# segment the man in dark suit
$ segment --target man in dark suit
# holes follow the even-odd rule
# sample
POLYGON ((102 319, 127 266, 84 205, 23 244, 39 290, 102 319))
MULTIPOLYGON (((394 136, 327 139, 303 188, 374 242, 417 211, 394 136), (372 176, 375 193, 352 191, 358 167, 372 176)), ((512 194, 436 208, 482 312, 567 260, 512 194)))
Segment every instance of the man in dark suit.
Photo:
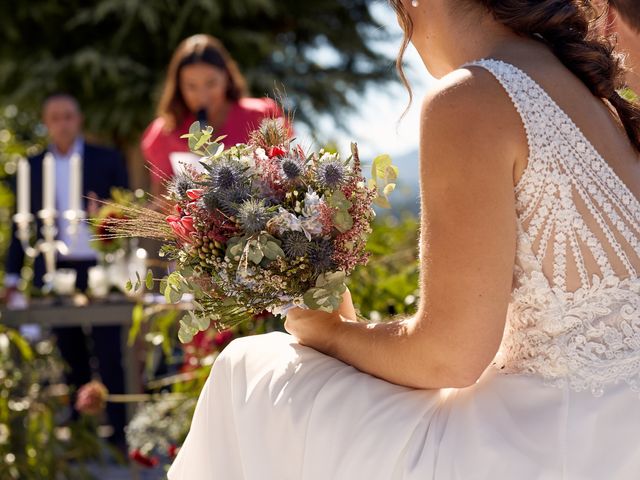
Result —
MULTIPOLYGON (((78 153, 82 159, 84 209, 90 208, 84 197, 109 198, 112 186, 126 188, 128 184, 127 172, 122 155, 115 150, 92 145, 85 142, 81 132, 83 119, 77 100, 68 94, 56 94, 47 98, 42 107, 42 120, 48 131, 50 142, 46 150, 55 157, 56 189, 56 205, 59 215, 57 222, 59 232, 58 237, 70 247, 68 255, 58 255, 57 267, 77 270, 77 287, 81 290, 86 290, 88 268, 96 264, 96 254, 89 246, 90 235, 87 224, 81 223, 75 236, 70 237, 61 213, 69 208, 70 157, 78 153)), ((98 370, 103 382, 112 393, 124 393, 124 380, 121 349, 121 326, 102 326, 92 328, 92 349, 98 361, 98 370)), ((69 384, 77 388, 91 380, 90 351, 86 336, 80 327, 53 328, 61 355, 70 367, 67 377, 69 384)), ((21 243, 16 237, 14 224, 12 239, 7 258, 5 285, 8 299, 15 294, 25 256, 21 243)), ((46 152, 29 158, 31 169, 31 208, 34 215, 42 209, 43 159, 46 152)), ((125 406, 111 404, 106 408, 109 419, 115 431, 112 439, 115 443, 124 444, 125 406)), ((43 258, 39 255, 34 264, 34 284, 42 287, 45 268, 43 258)), ((42 224, 38 220, 38 234, 42 224)))

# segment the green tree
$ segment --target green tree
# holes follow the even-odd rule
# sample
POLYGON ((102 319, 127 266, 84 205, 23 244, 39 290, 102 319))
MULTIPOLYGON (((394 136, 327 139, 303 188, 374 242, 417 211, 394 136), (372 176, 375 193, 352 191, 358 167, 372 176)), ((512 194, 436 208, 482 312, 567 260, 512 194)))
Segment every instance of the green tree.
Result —
POLYGON ((58 90, 67 90, 78 96, 85 112, 89 131, 122 146, 135 143, 140 132, 152 117, 157 96, 170 55, 180 40, 194 33, 209 33, 221 39, 238 62, 255 95, 272 94, 276 87, 283 86, 287 98, 295 109, 297 119, 310 124, 317 113, 337 114, 352 105, 354 96, 349 92, 361 92, 367 84, 388 80, 393 74, 391 59, 370 48, 371 41, 383 39, 388 36, 371 15, 371 0, 78 0, 33 0, 29 2, 0 2, 0 105, 15 104, 22 110, 36 111, 44 96, 58 90))

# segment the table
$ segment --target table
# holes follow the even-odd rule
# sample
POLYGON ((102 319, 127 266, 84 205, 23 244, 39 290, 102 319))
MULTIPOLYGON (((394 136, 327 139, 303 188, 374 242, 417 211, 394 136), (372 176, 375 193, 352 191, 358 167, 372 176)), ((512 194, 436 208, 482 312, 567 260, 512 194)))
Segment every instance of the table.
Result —
POLYGON ((128 332, 132 322, 132 311, 135 305, 134 301, 122 295, 113 295, 104 300, 92 301, 83 306, 75 305, 71 298, 50 298, 32 299, 27 309, 15 310, 0 307, 0 323, 16 329, 27 324, 38 324, 44 327, 67 327, 78 326, 88 328, 92 326, 119 325, 123 326, 121 342, 123 355, 126 393, 139 393, 143 391, 142 383, 136 368, 130 368, 137 365, 133 349, 128 344, 128 332))

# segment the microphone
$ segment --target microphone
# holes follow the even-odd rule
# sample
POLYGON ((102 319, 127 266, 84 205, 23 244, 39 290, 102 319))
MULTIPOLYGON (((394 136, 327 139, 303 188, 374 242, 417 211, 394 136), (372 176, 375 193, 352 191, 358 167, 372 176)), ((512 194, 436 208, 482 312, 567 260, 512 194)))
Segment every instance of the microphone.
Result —
POLYGON ((197 111, 197 120, 199 121, 201 130, 205 129, 207 126, 207 112, 206 108, 202 108, 197 111))

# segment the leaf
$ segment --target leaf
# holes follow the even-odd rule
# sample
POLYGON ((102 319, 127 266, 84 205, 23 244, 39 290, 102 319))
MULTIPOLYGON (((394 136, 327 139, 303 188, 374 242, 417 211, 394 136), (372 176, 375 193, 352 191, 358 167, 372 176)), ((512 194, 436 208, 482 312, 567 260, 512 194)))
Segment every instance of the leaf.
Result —
POLYGON ((382 208, 391 208, 391 205, 387 198, 383 197, 376 197, 378 198, 374 199, 374 204, 382 208))
POLYGON ((136 276, 136 281, 134 285, 134 291, 138 291, 140 288, 142 284, 142 281, 138 271, 135 272, 136 276))
POLYGON ((196 135, 202 132, 200 122, 196 120, 190 125, 189 130, 189 134, 192 135, 196 135))
POLYGON ((351 215, 346 211, 337 210, 332 217, 334 223, 336 228, 342 233, 343 233, 349 230, 353 227, 353 219, 351 215))
POLYGON ((198 329, 191 325, 191 320, 189 315, 185 315, 179 322, 179 326, 178 337, 181 343, 188 343, 192 341, 194 336, 198 333, 198 329))
POLYGON ((153 278, 153 272, 149 269, 147 272, 145 285, 148 290, 154 289, 153 288, 154 281, 153 278))
POLYGON ((210 318, 206 316, 200 316, 196 315, 193 311, 188 311, 189 314, 192 320, 192 325, 196 327, 199 331, 203 331, 210 327, 210 318))
POLYGON ((280 246, 276 243, 272 241, 268 241, 263 249, 264 256, 270 260, 274 260, 279 257, 283 257, 285 256, 284 252, 280 246))
POLYGON ((259 244, 256 240, 250 240, 247 245, 247 256, 248 260, 257 265, 261 262, 264 256, 261 248, 259 244))
POLYGON ((167 277, 166 282, 164 293, 165 298, 168 303, 178 303, 181 299, 184 291, 183 287, 186 287, 186 282, 182 276, 179 272, 173 272, 167 277))
POLYGON ((334 272, 326 272, 318 276, 316 280, 316 286, 323 286, 332 284, 336 284, 343 283, 346 278, 346 274, 343 270, 339 270, 334 272))
POLYGON ((204 133, 196 143, 193 149, 194 150, 198 150, 210 140, 211 136, 210 134, 204 133))
POLYGON ((26 340, 15 330, 11 329, 7 329, 6 334, 11 342, 12 342, 19 351, 24 360, 29 361, 33 360, 34 357, 32 348, 26 340))
POLYGON ((391 157, 387 154, 383 154, 374 158, 372 163, 372 167, 371 174, 373 179, 384 178, 387 168, 391 166, 392 162, 391 157))
POLYGON ((394 183, 390 183, 386 185, 383 190, 383 194, 384 194, 386 198, 389 194, 395 190, 396 184, 394 183))
POLYGON ((393 165, 388 165, 385 171, 383 178, 386 180, 390 180, 392 181, 397 179, 399 174, 399 170, 397 166, 393 165))
POLYGON ((128 292, 131 292, 133 289, 133 285, 131 280, 130 279, 126 282, 125 286, 125 290, 128 292))
POLYGON ((131 346, 133 345, 138 334, 140 330, 142 321, 144 320, 144 307, 142 303, 137 303, 134 307, 132 313, 132 325, 129 331, 128 338, 128 345, 131 346))
POLYGON ((336 208, 340 210, 347 210, 352 207, 352 202, 348 200, 342 191, 338 190, 328 195, 327 202, 329 206, 336 208))

